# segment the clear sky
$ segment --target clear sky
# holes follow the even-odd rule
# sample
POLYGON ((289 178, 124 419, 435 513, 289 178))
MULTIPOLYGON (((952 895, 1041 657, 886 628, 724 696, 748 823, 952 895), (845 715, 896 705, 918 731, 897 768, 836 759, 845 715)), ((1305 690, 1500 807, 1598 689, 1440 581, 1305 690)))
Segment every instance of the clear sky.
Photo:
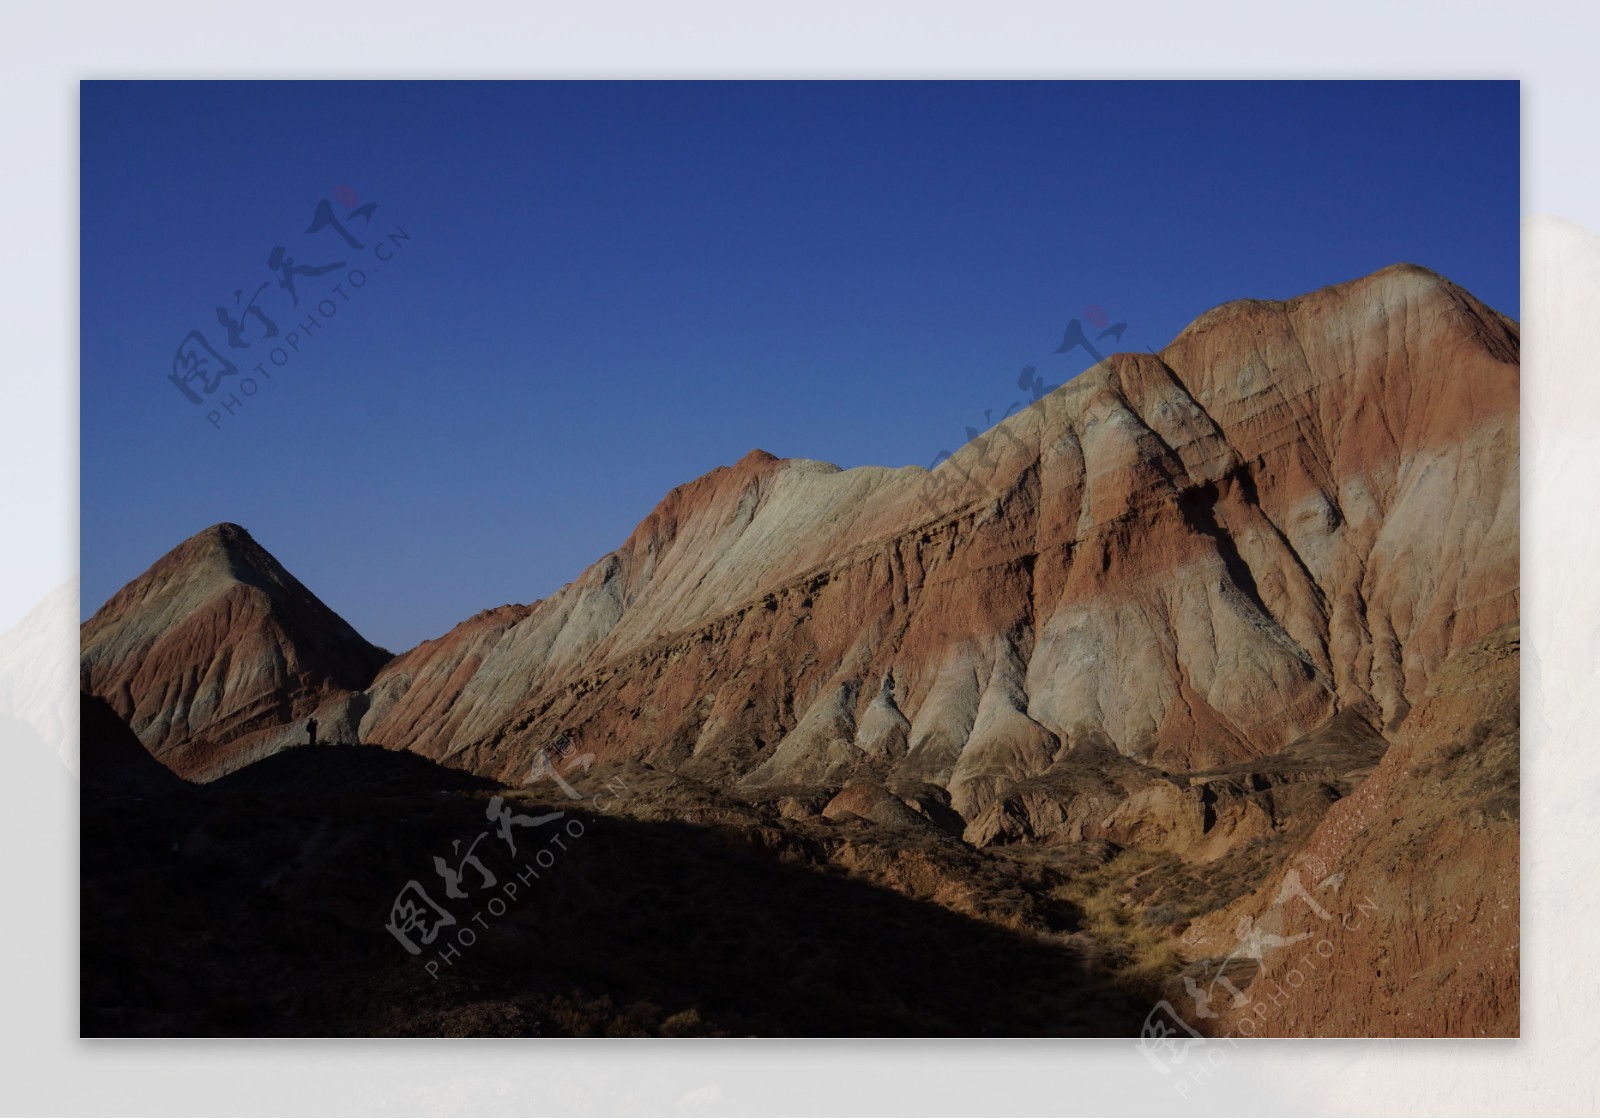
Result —
POLYGON ((237 521, 367 638, 399 652, 486 607, 543 598, 619 543, 669 489, 753 449, 850 465, 924 465, 1020 397, 1015 378, 1025 364, 1057 384, 1090 363, 1082 353, 1054 355, 1071 318, 1127 323, 1119 349, 1158 348, 1205 309, 1236 297, 1285 298, 1407 259, 1444 273, 1501 311, 1519 317, 1519 89, 1517 83, 90 83, 81 86, 81 543, 84 616, 185 537, 217 521, 237 521), (217 308, 238 324, 233 346, 217 308))

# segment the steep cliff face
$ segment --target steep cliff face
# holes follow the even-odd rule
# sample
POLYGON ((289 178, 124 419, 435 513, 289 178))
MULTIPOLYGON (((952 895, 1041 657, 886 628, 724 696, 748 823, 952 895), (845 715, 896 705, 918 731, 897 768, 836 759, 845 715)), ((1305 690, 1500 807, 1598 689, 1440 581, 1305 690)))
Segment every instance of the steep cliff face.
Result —
POLYGON ((388 664, 331 613, 289 636, 282 601, 253 580, 196 575, 206 550, 188 543, 120 594, 84 628, 84 688, 111 701, 160 757, 204 741, 191 772, 220 772, 277 743, 312 709, 358 726, 361 740, 409 749, 505 779, 525 773, 535 754, 563 734, 604 762, 638 760, 758 795, 798 786, 872 785, 924 813, 948 806, 978 842, 1042 835, 1136 835, 1143 826, 1133 795, 1169 830, 1191 817, 1198 845, 1218 818, 1244 838, 1274 819, 1258 788, 1217 780, 1206 790, 1166 775, 1246 765, 1345 717, 1385 733, 1405 717, 1444 658, 1517 615, 1517 327, 1438 275, 1406 264, 1286 302, 1239 301, 1203 314, 1159 354, 1116 354, 974 440, 935 470, 837 467, 757 452, 671 492, 622 545, 546 601, 487 612, 388 664))
POLYGON ((80 667, 82 691, 105 700, 157 758, 182 775, 206 778, 240 765, 305 734, 298 725, 315 712, 325 719, 330 735, 338 731, 325 706, 347 707, 351 696, 367 685, 390 654, 369 644, 289 573, 238 525, 218 524, 185 541, 111 599, 82 628, 80 667))

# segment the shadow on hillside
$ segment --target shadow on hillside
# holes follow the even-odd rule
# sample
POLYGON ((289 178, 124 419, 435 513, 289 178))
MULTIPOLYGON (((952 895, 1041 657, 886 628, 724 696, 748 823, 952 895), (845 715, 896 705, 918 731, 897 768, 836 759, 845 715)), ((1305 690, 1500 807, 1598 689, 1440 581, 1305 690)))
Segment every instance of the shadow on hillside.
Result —
POLYGON ((211 793, 291 794, 314 789, 319 796, 338 792, 368 795, 413 792, 492 790, 498 783, 468 772, 445 766, 417 754, 371 745, 320 743, 314 746, 302 745, 279 752, 208 783, 204 788, 211 793))
POLYGON ((294 749, 211 785, 135 798, 83 793, 81 1031, 85 1036, 730 1034, 737 1035, 1134 1035, 1149 1004, 1094 977, 1063 944, 1002 929, 890 891, 786 861, 779 829, 638 822, 519 797, 515 811, 530 817, 564 809, 559 821, 512 828, 519 852, 513 859, 490 818, 491 793, 441 784, 457 775, 423 759, 373 748, 294 749), (386 926, 397 896, 414 879, 458 920, 419 956, 410 955, 386 926), (480 834, 475 851, 494 882, 466 866, 462 900, 448 899, 432 858, 454 865, 480 834))

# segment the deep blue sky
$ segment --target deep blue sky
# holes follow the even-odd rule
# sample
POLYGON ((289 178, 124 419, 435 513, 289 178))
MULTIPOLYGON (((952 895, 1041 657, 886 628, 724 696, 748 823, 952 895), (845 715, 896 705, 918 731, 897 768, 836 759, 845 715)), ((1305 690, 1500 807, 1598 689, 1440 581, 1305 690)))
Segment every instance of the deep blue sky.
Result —
POLYGON ((1441 271, 1508 315, 1519 316, 1519 91, 1516 83, 91 83, 81 86, 81 542, 84 616, 183 538, 217 521, 237 521, 367 637, 398 652, 485 607, 546 596, 622 540, 668 489, 756 448, 842 464, 924 465, 1018 398, 1017 371, 1030 362, 1053 384, 1082 371, 1086 357, 1053 355, 1067 322, 1095 304, 1129 326, 1119 349, 1160 348, 1196 314, 1234 297, 1284 298, 1407 259, 1441 271), (359 291, 335 274, 297 277, 301 314, 274 283, 257 301, 281 334, 267 343, 254 317, 231 350, 214 309, 274 278, 266 258, 280 244, 302 266, 343 261, 368 273, 359 291), (179 343, 196 328, 241 370, 197 408, 167 378, 179 343), (325 297, 338 309, 281 369, 267 355, 325 297), (205 418, 262 360, 275 375, 216 429, 205 418), (347 225, 364 250, 350 250, 332 229, 305 233, 320 198, 341 218, 362 202, 377 208, 347 225), (373 247, 397 226, 411 237, 374 268, 373 247))

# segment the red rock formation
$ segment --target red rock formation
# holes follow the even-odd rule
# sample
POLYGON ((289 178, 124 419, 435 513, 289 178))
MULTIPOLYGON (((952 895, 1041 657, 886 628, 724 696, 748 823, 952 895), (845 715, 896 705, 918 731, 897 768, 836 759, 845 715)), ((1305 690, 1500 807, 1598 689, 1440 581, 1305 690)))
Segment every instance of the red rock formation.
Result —
POLYGON ((306 737, 301 725, 314 713, 321 723, 320 738, 349 740, 365 701, 352 702, 390 655, 366 642, 237 525, 219 523, 188 539, 114 596, 82 627, 81 680, 83 691, 104 699, 156 757, 181 775, 207 779, 306 737))
POLYGON ((971 443, 935 471, 837 468, 757 453, 672 492, 619 549, 505 631, 459 694, 469 710, 424 723, 376 700, 362 727, 369 736, 511 775, 561 729, 607 759, 635 755, 703 777, 758 785, 841 781, 851 776, 947 786, 968 820, 1023 779, 1047 773, 1081 745, 1099 741, 1163 769, 1190 769, 1269 754, 1345 709, 1389 728, 1404 716, 1443 657, 1517 615, 1517 327, 1442 278, 1409 265, 1282 303, 1243 301, 1206 313, 1158 355, 1117 354, 971 443))
MULTIPOLYGON (((1285 302, 1239 301, 1203 314, 1159 354, 1116 354, 967 445, 935 470, 837 467, 757 452, 672 491, 621 546, 547 601, 485 613, 388 664, 352 703, 363 738, 512 778, 562 732, 605 761, 639 759, 729 787, 841 786, 853 778, 894 790, 911 806, 932 786, 972 825, 994 810, 973 836, 1140 833, 1139 813, 1116 806, 1160 776, 1268 756, 1346 711, 1382 729, 1402 720, 1444 658, 1517 615, 1517 326, 1430 271, 1403 265, 1285 302), (1127 780, 1085 779, 1085 761, 1106 750, 1141 764, 1127 780)), ((150 574, 117 596, 85 629, 85 687, 109 698, 160 756, 203 739, 213 771, 233 766, 232 744, 278 742, 263 729, 297 719, 375 664, 343 635, 325 658, 276 669, 269 611, 259 599, 242 644, 232 613, 185 596, 148 607, 150 574)), ((1143 795, 1153 813, 1192 815, 1203 838, 1209 794, 1174 785, 1143 795)), ((1225 817, 1242 838, 1262 826, 1238 797, 1225 817)), ((192 541, 152 571, 184 570, 192 541)))
MULTIPOLYGON (((404 749, 519 785, 540 753, 564 738, 628 779, 629 795, 607 819, 667 823, 767 856, 759 876, 791 862, 819 881, 836 872, 1033 937, 1060 937, 1122 983, 1209 980, 1209 956, 1249 997, 1198 1023, 1216 1033, 1505 1035, 1517 1031, 1518 327, 1435 274, 1403 264, 1286 302, 1239 301, 1203 314, 1159 354, 1116 354, 974 440, 935 470, 837 467, 757 452, 672 491, 621 545, 547 600, 486 611, 395 659, 370 646, 234 525, 215 526, 175 549, 84 624, 80 674, 98 720, 125 718, 152 754, 183 775, 207 781, 302 739, 312 713, 330 738, 404 749), (1271 938, 1309 944, 1317 966, 1294 972, 1271 938)), ((293 793, 356 761, 358 784, 384 752, 287 755, 218 785, 293 793)), ((117 777, 144 761, 125 739, 108 763, 117 777)))

